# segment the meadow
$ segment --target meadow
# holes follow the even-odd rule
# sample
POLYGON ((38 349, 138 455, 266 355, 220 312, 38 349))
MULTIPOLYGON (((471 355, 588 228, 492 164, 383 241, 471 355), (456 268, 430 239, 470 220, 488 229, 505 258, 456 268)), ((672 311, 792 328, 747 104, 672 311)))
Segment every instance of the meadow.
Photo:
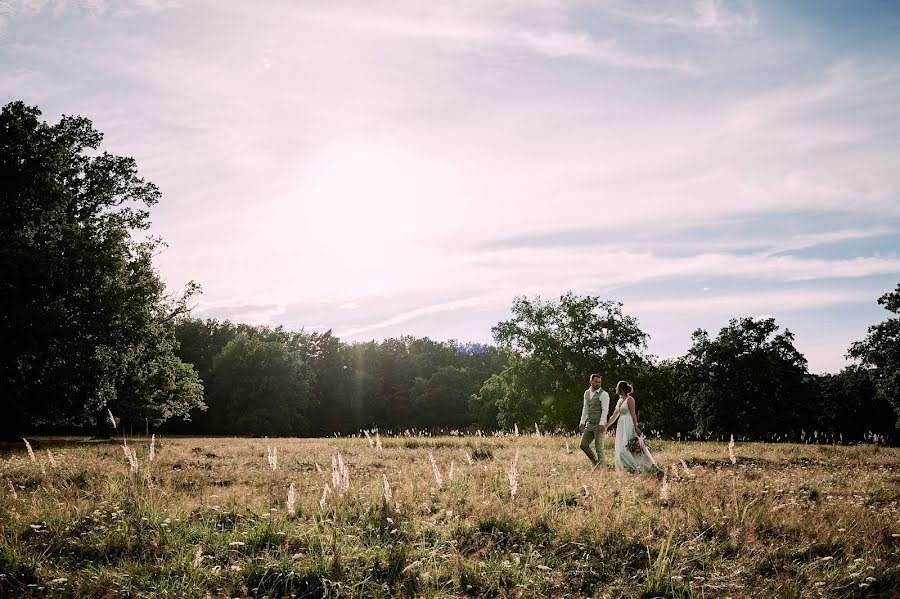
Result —
POLYGON ((0 446, 0 597, 536 597, 900 597, 900 450, 872 445, 736 444, 730 457, 728 443, 655 441, 651 446, 667 477, 620 475, 605 467, 592 469, 574 437, 523 435, 498 437, 424 437, 313 439, 155 438, 135 438, 104 441, 51 438, 30 439, 33 455, 22 444, 0 446))

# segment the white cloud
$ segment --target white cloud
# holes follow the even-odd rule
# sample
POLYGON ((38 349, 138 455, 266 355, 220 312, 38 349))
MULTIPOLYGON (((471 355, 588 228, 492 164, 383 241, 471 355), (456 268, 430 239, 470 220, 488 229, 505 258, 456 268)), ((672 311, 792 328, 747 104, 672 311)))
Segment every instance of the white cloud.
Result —
POLYGON ((582 59, 616 67, 693 73, 698 68, 689 59, 674 60, 664 55, 652 55, 624 49, 615 39, 598 39, 586 31, 565 25, 565 9, 556 6, 551 18, 547 18, 548 10, 539 11, 536 16, 527 10, 494 14, 491 10, 473 11, 471 7, 460 7, 449 4, 441 6, 439 10, 396 10, 396 5, 384 11, 363 13, 345 10, 303 11, 299 17, 324 26, 434 43, 450 42, 455 51, 472 52, 485 48, 508 49, 526 49, 551 58, 565 57, 582 59))
POLYGON ((787 289, 774 291, 715 294, 705 293, 694 297, 660 298, 627 302, 627 309, 638 316, 659 313, 681 318, 686 317, 711 316, 734 317, 753 315, 758 318, 776 316, 780 313, 871 301, 870 294, 863 290, 828 289, 812 292, 807 289, 787 289))
POLYGON ((45 12, 57 18, 71 13, 92 17, 110 16, 115 17, 130 16, 144 12, 157 12, 176 7, 181 4, 181 0, 3 0, 0 4, 0 33, 11 22, 18 18, 29 17, 45 12))
POLYGON ((710 33, 719 35, 744 36, 757 33, 759 22, 752 0, 744 2, 726 2, 722 0, 682 0, 670 1, 662 5, 657 1, 645 2, 633 0, 606 2, 607 11, 618 17, 641 25, 659 27, 673 31, 710 33))

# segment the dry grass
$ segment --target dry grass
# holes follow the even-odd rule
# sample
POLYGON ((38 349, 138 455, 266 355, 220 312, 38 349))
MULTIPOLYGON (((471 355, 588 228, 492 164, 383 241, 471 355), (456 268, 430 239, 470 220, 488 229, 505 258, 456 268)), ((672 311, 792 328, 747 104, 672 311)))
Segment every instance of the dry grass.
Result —
POLYGON ((149 461, 149 439, 129 439, 137 469, 124 457, 121 444, 32 438, 38 461, 32 462, 24 445, 4 446, 0 458, 0 596, 171 597, 409 596, 786 597, 900 597, 900 450, 873 447, 737 444, 731 462, 727 443, 654 443, 656 459, 667 471, 665 490, 655 477, 618 475, 605 468, 592 469, 571 438, 523 436, 498 438, 384 438, 381 450, 363 438, 318 440, 189 438, 157 439, 155 460, 149 461), (277 469, 270 465, 277 447, 277 469))

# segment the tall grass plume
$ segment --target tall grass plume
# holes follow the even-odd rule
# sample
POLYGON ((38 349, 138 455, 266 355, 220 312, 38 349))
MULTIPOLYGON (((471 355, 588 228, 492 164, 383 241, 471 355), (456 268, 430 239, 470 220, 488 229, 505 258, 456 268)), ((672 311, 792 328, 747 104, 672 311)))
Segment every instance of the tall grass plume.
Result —
POLYGON ((267 447, 267 457, 268 463, 272 471, 277 471, 278 465, 278 460, 277 447, 267 447))
POLYGON ((294 483, 291 483, 288 489, 287 496, 286 506, 288 514, 292 515, 294 513, 296 504, 296 496, 295 487, 294 483))
POLYGON ((517 466, 519 455, 519 451, 517 450, 513 461, 507 473, 510 490, 510 498, 514 499, 518 490, 518 478, 519 474, 517 466))
POLYGON ((443 488, 444 483, 442 475, 434 457, 430 451, 428 457, 432 467, 435 480, 438 488, 443 488))
POLYGON ((393 494, 388 480, 386 474, 382 473, 383 485, 383 496, 385 505, 389 505, 393 498, 393 494))
POLYGON ((23 437, 23 440, 26 446, 27 451, 31 461, 34 463, 38 463, 34 452, 31 445, 27 439, 23 437))

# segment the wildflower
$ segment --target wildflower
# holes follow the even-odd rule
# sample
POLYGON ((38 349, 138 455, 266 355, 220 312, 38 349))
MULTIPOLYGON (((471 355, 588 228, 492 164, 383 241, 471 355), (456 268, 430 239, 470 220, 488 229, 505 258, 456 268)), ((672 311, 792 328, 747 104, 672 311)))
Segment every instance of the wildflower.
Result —
POLYGON ((430 451, 428 455, 432 466, 434 475, 438 488, 443 488, 443 478, 440 471, 432 453, 430 451))
POLYGON ((291 483, 288 490, 287 497, 286 507, 289 514, 293 514, 295 506, 296 499, 295 494, 295 488, 294 483, 291 483))
POLYGON ((510 496, 512 500, 517 493, 518 487, 518 474, 517 465, 519 454, 517 450, 513 461, 508 472, 508 477, 510 488, 510 496))

